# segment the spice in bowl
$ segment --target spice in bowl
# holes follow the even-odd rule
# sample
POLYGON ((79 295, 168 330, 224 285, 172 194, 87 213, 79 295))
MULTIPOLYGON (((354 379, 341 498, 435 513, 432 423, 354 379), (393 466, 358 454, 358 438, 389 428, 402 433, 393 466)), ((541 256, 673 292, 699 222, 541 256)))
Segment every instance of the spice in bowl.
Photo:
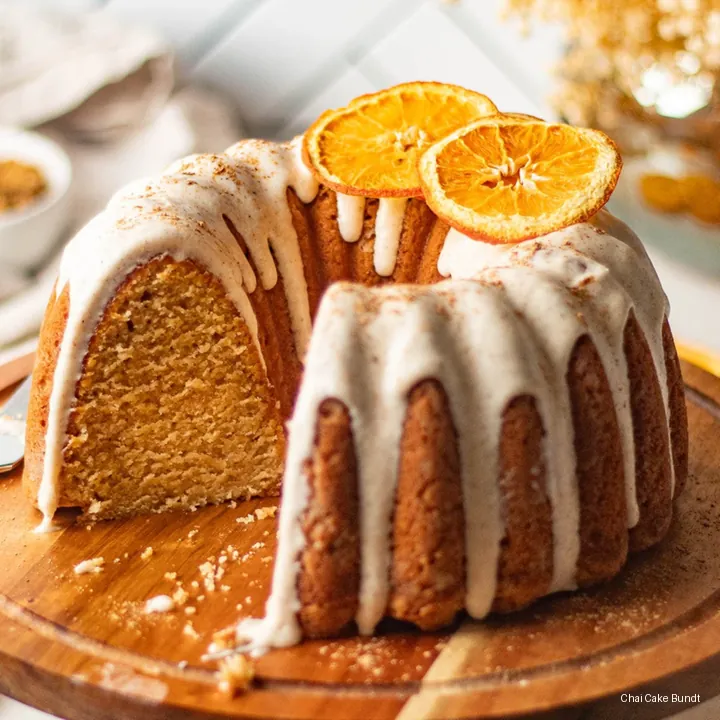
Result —
POLYGON ((48 184, 44 175, 37 167, 17 160, 8 159, 0 161, 0 213, 9 210, 22 208, 38 199, 47 192, 48 184))

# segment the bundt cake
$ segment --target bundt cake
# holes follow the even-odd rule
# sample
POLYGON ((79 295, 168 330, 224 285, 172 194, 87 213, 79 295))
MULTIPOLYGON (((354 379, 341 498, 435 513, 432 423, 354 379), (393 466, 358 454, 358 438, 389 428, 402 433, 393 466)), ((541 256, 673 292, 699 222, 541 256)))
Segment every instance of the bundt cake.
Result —
POLYGON ((353 621, 366 634, 386 615, 435 629, 465 609, 474 617, 521 607, 550 592, 589 585, 614 576, 630 551, 648 547, 664 536, 687 471, 687 430, 680 370, 667 320, 667 302, 649 260, 633 232, 603 211, 588 222, 512 246, 487 246, 448 229, 419 198, 369 199, 339 195, 317 183, 302 161, 298 140, 288 144, 244 140, 223 154, 188 157, 154 179, 128 186, 68 244, 43 326, 33 379, 24 484, 49 525, 58 506, 80 507, 86 517, 99 519, 278 493, 284 469, 278 552, 266 619, 242 623, 238 632, 257 646, 288 645, 305 636, 333 635, 353 621), (284 421, 290 417, 287 463, 284 421))
POLYGON ((273 587, 264 620, 244 620, 237 631, 250 648, 293 644, 303 636, 333 636, 354 620, 361 633, 370 633, 386 614, 429 630, 448 624, 463 608, 474 618, 520 609, 545 594, 594 584, 613 577, 625 563, 628 550, 645 549, 663 538, 671 521, 673 497, 682 489, 687 473, 687 433, 682 378, 668 324, 666 299, 636 235, 603 210, 592 221, 512 246, 477 243, 451 229, 437 261, 440 273, 453 279, 426 286, 390 285, 374 288, 339 282, 328 289, 320 305, 291 424, 273 587))

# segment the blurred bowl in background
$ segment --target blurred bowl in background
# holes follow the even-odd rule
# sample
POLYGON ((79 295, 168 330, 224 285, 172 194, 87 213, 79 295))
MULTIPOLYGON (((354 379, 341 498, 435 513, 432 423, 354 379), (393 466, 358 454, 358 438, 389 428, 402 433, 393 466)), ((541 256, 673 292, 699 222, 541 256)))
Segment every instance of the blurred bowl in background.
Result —
POLYGON ((57 143, 37 133, 11 129, 0 129, 0 160, 14 160, 34 166, 44 175, 48 188, 43 194, 23 207, 0 212, 0 265, 23 271, 28 271, 38 266, 46 257, 68 224, 71 205, 72 166, 69 157, 57 143))

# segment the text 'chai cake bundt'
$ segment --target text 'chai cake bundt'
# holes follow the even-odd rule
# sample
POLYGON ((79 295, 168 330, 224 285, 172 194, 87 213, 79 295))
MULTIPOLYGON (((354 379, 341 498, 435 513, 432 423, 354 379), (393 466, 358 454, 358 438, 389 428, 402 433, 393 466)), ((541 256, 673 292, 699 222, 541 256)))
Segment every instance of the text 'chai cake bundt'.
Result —
POLYGON ((667 319, 668 303, 638 237, 608 213, 514 244, 492 245, 474 240, 441 220, 420 197, 369 197, 338 193, 318 181, 303 159, 301 138, 287 144, 245 140, 219 155, 197 155, 178 162, 160 176, 128 186, 68 244, 41 331, 28 422, 24 484, 49 526, 58 507, 81 507, 85 518, 103 519, 279 493, 283 481, 277 557, 265 619, 242 621, 237 633, 255 649, 293 644, 303 636, 333 636, 355 621, 361 633, 370 633, 384 616, 410 621, 424 629, 441 627, 465 609, 472 617, 518 609, 549 593, 591 585, 616 575, 630 550, 646 548, 664 537, 687 472, 687 425, 680 369, 667 319))

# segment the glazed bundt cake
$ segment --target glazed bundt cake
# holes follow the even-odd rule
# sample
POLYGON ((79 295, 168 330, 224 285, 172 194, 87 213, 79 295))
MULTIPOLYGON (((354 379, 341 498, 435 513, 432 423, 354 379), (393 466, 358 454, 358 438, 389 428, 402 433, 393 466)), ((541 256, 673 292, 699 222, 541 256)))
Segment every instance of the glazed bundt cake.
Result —
POLYGON ((435 629, 464 609, 473 617, 513 610, 551 592, 594 584, 617 574, 629 550, 646 548, 664 537, 687 472, 687 433, 682 380, 667 319, 667 302, 643 247, 628 228, 603 211, 588 222, 515 245, 491 246, 471 240, 438 219, 422 199, 346 197, 318 184, 302 160, 298 140, 288 144, 244 140, 221 155, 190 156, 156 178, 127 187, 68 245, 43 326, 33 379, 24 484, 49 525, 58 507, 79 507, 88 518, 102 519, 278 493, 284 472, 278 554, 266 619, 242 623, 238 633, 257 647, 295 643, 303 636, 333 635, 354 621, 365 634, 387 615, 435 629))
POLYGON ((545 594, 595 584, 615 576, 629 552, 655 545, 669 529, 673 499, 681 490, 687 474, 687 433, 682 378, 667 320, 667 303, 652 267, 634 233, 603 210, 593 219, 533 241, 497 246, 474 242, 451 229, 437 263, 443 275, 454 278, 430 286, 335 284, 326 293, 320 306, 291 423, 273 587, 265 619, 242 621, 238 635, 252 647, 293 644, 303 636, 333 636, 354 620, 362 633, 370 633, 385 615, 431 630, 447 624, 463 609, 476 618, 522 608, 545 594))

